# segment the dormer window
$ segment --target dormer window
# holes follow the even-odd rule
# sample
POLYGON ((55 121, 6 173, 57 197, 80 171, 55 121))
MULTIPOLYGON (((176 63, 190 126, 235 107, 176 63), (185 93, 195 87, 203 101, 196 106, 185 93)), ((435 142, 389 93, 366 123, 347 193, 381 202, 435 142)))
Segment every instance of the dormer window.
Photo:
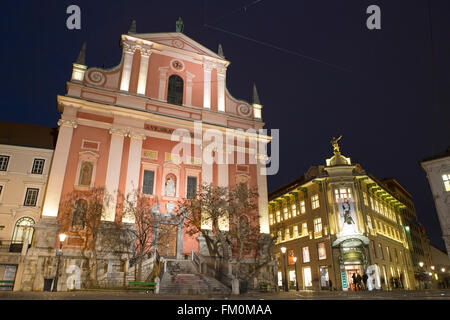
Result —
POLYGON ((181 105, 182 105, 183 97, 183 88, 184 84, 183 80, 180 76, 176 75, 171 75, 169 78, 168 89, 167 98, 167 102, 172 104, 181 105))

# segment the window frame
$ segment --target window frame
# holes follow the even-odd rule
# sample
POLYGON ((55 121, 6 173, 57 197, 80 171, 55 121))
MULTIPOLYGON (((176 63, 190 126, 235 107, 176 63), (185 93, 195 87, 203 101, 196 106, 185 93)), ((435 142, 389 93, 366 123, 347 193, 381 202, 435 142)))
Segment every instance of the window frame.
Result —
POLYGON ((43 175, 45 166, 46 160, 45 158, 33 158, 32 166, 31 167, 30 174, 43 175), (34 173, 35 165, 37 161, 43 161, 42 165, 41 170, 40 172, 35 172, 34 173))
POLYGON ((34 187, 26 187, 25 192, 25 194, 23 202, 23 206, 30 207, 37 207, 38 199, 39 201, 40 188, 34 187), (33 191, 31 190, 35 190, 37 191, 34 204, 27 204, 27 200, 29 192, 29 191, 33 191))
POLYGON ((9 165, 11 161, 11 155, 5 154, 0 154, 0 160, 2 157, 7 158, 6 165, 4 169, 2 169, 2 165, 4 164, 0 163, 0 172, 7 172, 9 167, 9 165))

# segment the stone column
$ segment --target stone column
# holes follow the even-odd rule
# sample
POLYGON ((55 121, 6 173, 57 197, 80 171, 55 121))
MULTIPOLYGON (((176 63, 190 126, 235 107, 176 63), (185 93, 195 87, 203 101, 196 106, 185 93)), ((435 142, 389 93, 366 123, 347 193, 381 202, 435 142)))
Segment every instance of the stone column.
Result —
POLYGON ((141 48, 140 50, 141 54, 141 58, 140 65, 138 83, 137 93, 145 95, 146 89, 146 85, 148 72, 148 68, 149 58, 151 54, 151 52, 149 48, 141 48))
POLYGON ((217 83, 218 107, 218 111, 226 112, 225 111, 225 88, 226 72, 226 68, 221 66, 217 68, 217 75, 218 79, 217 83))
POLYGON ((111 138, 108 162, 107 170, 107 174, 105 184, 105 188, 108 193, 112 196, 108 205, 106 202, 106 198, 105 196, 106 217, 102 217, 103 221, 115 221, 115 213, 117 201, 117 194, 121 169, 121 164, 123 147, 124 137, 127 134, 124 130, 112 128, 109 132, 111 134, 111 138))
POLYGON ((60 127, 56 147, 54 153, 46 192, 45 201, 43 207, 43 211, 42 215, 45 217, 56 217, 58 214, 59 205, 63 186, 69 152, 73 133, 73 129, 77 127, 77 123, 74 121, 61 119, 57 122, 60 127))
POLYGON ((168 67, 160 67, 159 69, 160 73, 159 78, 160 79, 159 86, 158 99, 162 101, 167 101, 167 99, 165 97, 165 90, 166 86, 167 78, 168 67))
POLYGON ((131 75, 132 63, 133 57, 136 47, 127 43, 123 43, 124 57, 123 63, 122 78, 121 76, 120 90, 127 91, 129 90, 130 79, 131 75))
POLYGON ((211 62, 207 61, 206 60, 203 64, 204 74, 204 93, 203 108, 210 109, 211 107, 211 73, 213 66, 211 62))
MULTIPOLYGON (((134 193, 139 187, 139 179, 141 162, 142 144, 144 139, 146 139, 145 134, 130 132, 130 146, 128 160, 127 172, 125 192, 125 197, 130 193, 134 193)), ((130 223, 135 223, 135 217, 129 217, 123 217, 121 222, 130 223)))
POLYGON ((186 71, 186 105, 188 106, 192 106, 192 94, 193 80, 192 80, 195 76, 195 75, 186 71))
MULTIPOLYGON (((270 234, 268 204, 267 178, 266 173, 266 169, 265 165, 261 164, 261 158, 266 159, 266 155, 260 155, 257 160, 257 173, 258 195, 258 203, 259 217, 260 233, 270 234)), ((300 208, 296 209, 299 210, 300 208)))

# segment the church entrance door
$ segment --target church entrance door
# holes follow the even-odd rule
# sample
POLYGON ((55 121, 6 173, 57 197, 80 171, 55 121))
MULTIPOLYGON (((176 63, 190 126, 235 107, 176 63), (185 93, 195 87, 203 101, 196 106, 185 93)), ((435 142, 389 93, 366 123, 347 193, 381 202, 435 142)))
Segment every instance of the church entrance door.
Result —
POLYGON ((169 224, 161 224, 160 227, 158 249, 160 255, 166 258, 176 258, 177 246, 177 226, 169 224))

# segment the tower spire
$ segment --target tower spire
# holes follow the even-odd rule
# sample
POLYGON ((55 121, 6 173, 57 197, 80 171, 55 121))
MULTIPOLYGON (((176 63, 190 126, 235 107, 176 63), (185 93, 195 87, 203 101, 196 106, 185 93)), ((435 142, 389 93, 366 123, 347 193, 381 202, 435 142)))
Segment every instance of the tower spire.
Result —
POLYGON ((258 94, 255 82, 253 85, 253 99, 252 103, 255 104, 261 105, 258 94))
POLYGON ((220 43, 218 46, 218 55, 223 58, 225 58, 222 46, 220 43))
POLYGON ((86 48, 86 42, 84 42, 77 58, 76 63, 81 65, 85 65, 86 48))
POLYGON ((132 22, 128 32, 129 34, 131 33, 135 33, 137 32, 136 25, 136 20, 132 20, 132 22))

